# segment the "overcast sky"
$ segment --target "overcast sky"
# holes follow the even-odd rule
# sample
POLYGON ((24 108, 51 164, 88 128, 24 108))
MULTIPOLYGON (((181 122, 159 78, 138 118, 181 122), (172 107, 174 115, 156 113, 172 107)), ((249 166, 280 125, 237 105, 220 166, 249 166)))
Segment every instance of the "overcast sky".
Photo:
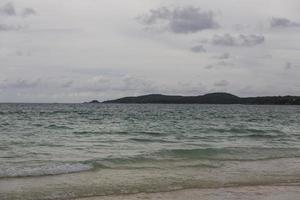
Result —
POLYGON ((81 102, 95 99, 104 100, 127 96, 155 93, 186 95, 198 95, 212 92, 223 91, 242 96, 283 95, 300 95, 300 0, 294 0, 170 0, 23 0, 12 1, 0 0, 0 102, 81 102))

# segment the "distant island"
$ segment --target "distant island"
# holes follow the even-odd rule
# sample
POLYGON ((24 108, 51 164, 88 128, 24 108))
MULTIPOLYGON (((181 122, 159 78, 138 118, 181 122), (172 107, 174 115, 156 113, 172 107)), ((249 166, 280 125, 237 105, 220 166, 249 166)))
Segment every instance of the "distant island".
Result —
MULTIPOLYGON (((176 96, 172 95, 152 94, 140 96, 132 97, 124 97, 119 99, 113 100, 109 100, 101 103, 115 103, 138 104, 244 104, 267 105, 300 105, 300 96, 273 96, 251 97, 239 97, 235 95, 228 93, 218 92, 220 93, 211 93, 203 95, 195 96, 176 96)), ((94 100, 88 103, 100 103, 98 100, 94 100)))

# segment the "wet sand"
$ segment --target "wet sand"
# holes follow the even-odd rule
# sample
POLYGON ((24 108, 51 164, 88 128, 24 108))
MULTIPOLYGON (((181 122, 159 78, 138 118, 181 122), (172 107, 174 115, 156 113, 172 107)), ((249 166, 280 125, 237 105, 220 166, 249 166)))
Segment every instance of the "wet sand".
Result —
POLYGON ((295 200, 300 199, 300 184, 289 186, 254 186, 236 187, 232 187, 212 189, 190 189, 174 191, 169 192, 151 193, 141 193, 129 195, 109 196, 104 196, 85 198, 75 199, 78 200, 144 200, 142 199, 149 200, 207 200, 295 200))
MULTIPOLYGON (((192 200, 233 200, 237 199, 248 200, 287 200, 298 200, 300 196, 300 172, 299 166, 300 160, 296 158, 289 159, 280 159, 263 161, 235 162, 232 161, 217 168, 182 167, 173 169, 163 168, 164 165, 158 165, 162 168, 142 168, 134 169, 130 168, 93 170, 84 172, 49 176, 5 178, 0 179, 0 200, 31 200, 36 199, 40 200, 59 199, 96 200, 146 199, 179 200, 185 199, 192 200), (198 188, 196 189, 183 189, 185 188, 198 188), (169 192, 160 192, 162 191, 171 191, 169 192)), ((147 166, 151 166, 149 162, 147 166)))

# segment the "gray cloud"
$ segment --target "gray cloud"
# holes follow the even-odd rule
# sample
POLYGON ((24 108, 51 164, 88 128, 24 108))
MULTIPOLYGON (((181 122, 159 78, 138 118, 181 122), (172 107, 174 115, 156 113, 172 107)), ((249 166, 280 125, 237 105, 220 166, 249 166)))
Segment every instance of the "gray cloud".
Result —
POLYGON ((206 66, 205 65, 205 69, 213 69, 214 67, 215 66, 211 64, 206 66))
POLYGON ((236 46, 236 37, 235 39, 232 35, 228 34, 223 34, 225 35, 215 35, 212 40, 211 43, 215 45, 226 46, 236 46))
POLYGON ((245 35, 241 34, 238 36, 234 36, 229 34, 225 34, 223 35, 215 35, 212 40, 211 43, 211 44, 219 46, 240 46, 249 47, 257 45, 264 43, 265 39, 265 37, 261 35, 255 35, 253 34, 249 35, 245 35))
POLYGON ((14 31, 19 30, 23 27, 20 26, 10 25, 3 24, 0 24, 0 31, 14 31))
POLYGON ((221 80, 221 81, 216 82, 215 81, 214 86, 219 87, 225 87, 229 85, 229 82, 225 80, 221 80))
POLYGON ((17 50, 13 55, 21 57, 24 56, 29 57, 27 56, 31 56, 31 52, 29 51, 21 50, 17 50))
POLYGON ((0 15, 4 16, 8 16, 23 17, 28 17, 32 15, 36 15, 37 11, 36 13, 35 9, 31 8, 25 8, 23 9, 19 12, 18 13, 13 3, 7 3, 0 7, 0 15))
POLYGON ((279 28, 294 27, 300 27, 300 23, 294 22, 288 19, 284 18, 277 18, 273 17, 271 20, 270 24, 271 28, 279 28))
MULTIPOLYGON (((20 13, 16 11, 15 7, 13 3, 8 3, 0 7, 0 15, 5 16, 11 16, 20 18, 23 17, 28 17, 36 14, 36 11, 32 8, 24 8, 20 13)), ((16 31, 21 29, 25 27, 20 25, 14 24, 1 23, 0 26, 0 31, 16 31)))
POLYGON ((3 89, 27 89, 36 87, 40 85, 41 84, 41 80, 40 79, 30 80, 20 79, 16 79, 18 80, 5 80, 1 83, 0 84, 0 88, 3 89))
POLYGON ((205 66, 205 69, 210 69, 208 70, 213 69, 222 69, 224 67, 231 67, 235 66, 235 63, 223 60, 220 61, 213 64, 208 64, 210 65, 205 66))
POLYGON ((291 69, 292 68, 292 64, 290 62, 286 62, 285 67, 283 67, 287 70, 291 69))
POLYGON ((24 8, 22 11, 21 15, 24 17, 28 17, 32 15, 36 15, 38 13, 32 8, 24 8))
POLYGON ((226 61, 221 61, 217 63, 217 65, 222 66, 234 66, 234 63, 226 61))
POLYGON ((206 50, 202 45, 198 45, 193 47, 189 50, 195 53, 199 53, 206 52, 206 50))
POLYGON ((85 78, 81 77, 79 81, 75 81, 74 79, 68 80, 61 85, 63 88, 68 87, 68 89, 80 92, 103 93, 107 92, 110 93, 123 93, 133 94, 137 93, 140 94, 147 93, 151 93, 157 90, 156 86, 150 81, 141 78, 128 75, 123 75, 119 76, 113 75, 101 75, 95 76, 85 78))
POLYGON ((271 59, 274 57, 270 54, 266 54, 264 55, 259 56, 256 58, 261 59, 271 59))
POLYGON ((153 84, 152 82, 142 79, 135 77, 129 76, 125 76, 122 80, 123 83, 121 88, 119 89, 124 90, 131 90, 135 91, 144 92, 144 93, 156 91, 157 89, 153 84))
POLYGON ((151 26, 159 24, 164 24, 169 31, 174 33, 181 34, 193 33, 201 31, 208 29, 214 29, 220 26, 218 24, 215 20, 213 11, 203 11, 199 8, 190 6, 186 7, 178 8, 171 9, 164 7, 156 9, 150 10, 150 14, 145 15, 138 17, 138 21, 143 24, 147 26, 151 26))
POLYGON ((66 81, 60 85, 64 88, 68 88, 71 87, 74 83, 74 81, 72 80, 68 80, 66 81))
POLYGON ((253 35, 247 35, 249 36, 243 35, 241 35, 239 36, 241 41, 241 46, 253 46, 258 45, 264 43, 265 39, 265 37, 261 35, 257 35, 251 34, 253 35))
POLYGON ((178 81, 177 84, 172 85, 174 86, 165 87, 161 92, 165 94, 173 94, 188 95, 203 94, 207 92, 208 91, 207 86, 198 81, 194 82, 178 81))
POLYGON ((15 16, 17 15, 14 5, 12 3, 8 3, 0 7, 0 15, 9 16, 15 16))
POLYGON ((224 53, 218 56, 213 57, 216 59, 218 59, 222 60, 229 59, 230 58, 230 54, 227 52, 225 53, 224 53))

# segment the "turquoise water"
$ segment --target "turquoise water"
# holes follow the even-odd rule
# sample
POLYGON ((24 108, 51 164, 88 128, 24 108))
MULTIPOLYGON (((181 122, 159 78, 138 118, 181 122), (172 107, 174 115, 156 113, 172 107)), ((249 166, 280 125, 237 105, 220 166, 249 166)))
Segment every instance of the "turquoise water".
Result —
POLYGON ((5 199, 16 199, 22 193, 22 199, 41 199, 42 196, 48 199, 76 197, 150 191, 166 191, 179 188, 223 186, 235 184, 255 184, 296 182, 300 180, 300 106, 266 106, 244 105, 158 105, 94 104, 0 104, 0 194, 5 199), (67 184, 51 188, 50 180, 63 179, 67 184), (7 188, 12 182, 22 184, 22 191, 16 186, 7 188), (68 194, 57 194, 57 190, 68 191, 68 194), (39 182, 39 188, 32 186, 35 181, 39 182), (92 183, 89 188, 85 188, 87 182, 92 183), (79 192, 77 187, 84 188, 79 192))

